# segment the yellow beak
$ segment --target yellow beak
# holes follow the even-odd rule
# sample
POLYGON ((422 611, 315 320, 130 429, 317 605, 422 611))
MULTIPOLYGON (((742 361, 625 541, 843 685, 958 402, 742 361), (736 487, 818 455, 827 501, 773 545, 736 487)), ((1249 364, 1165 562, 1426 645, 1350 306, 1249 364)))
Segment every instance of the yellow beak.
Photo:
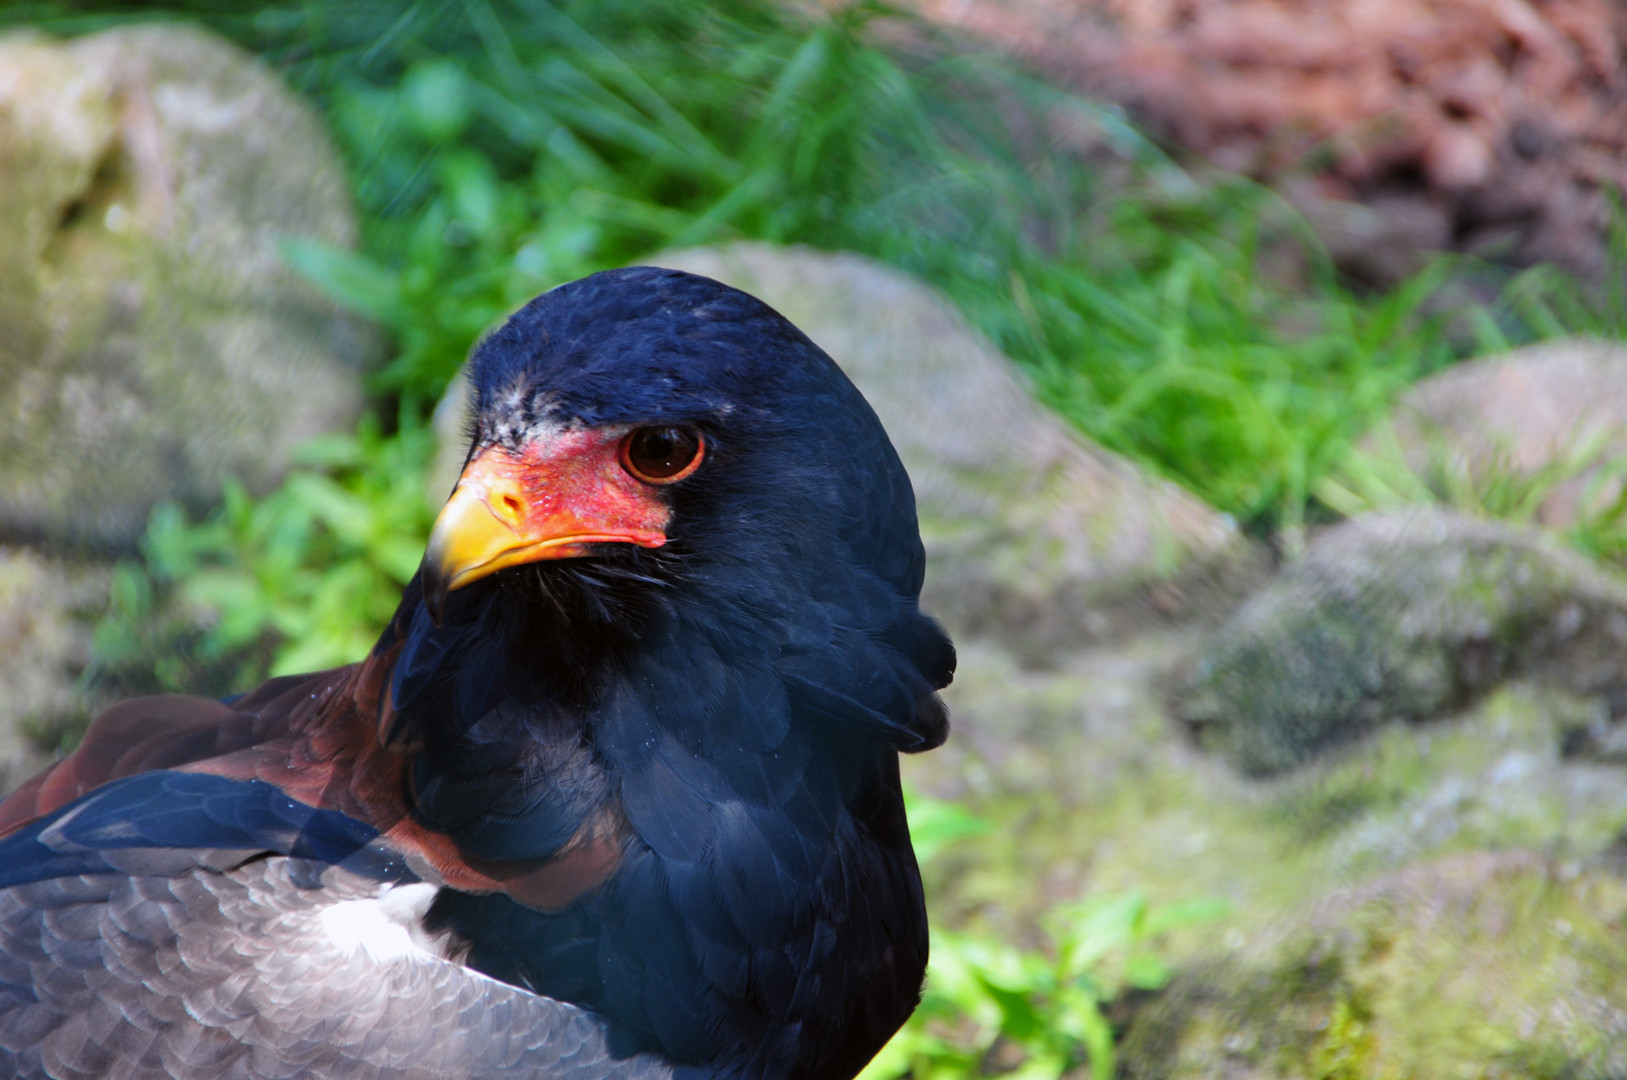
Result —
POLYGON ((666 543, 667 508, 654 489, 628 475, 618 464, 616 436, 575 430, 544 442, 533 442, 516 453, 501 447, 490 447, 471 460, 433 526, 422 567, 424 601, 438 625, 446 594, 510 566, 539 561, 583 556, 597 543, 622 542, 652 548, 666 543))

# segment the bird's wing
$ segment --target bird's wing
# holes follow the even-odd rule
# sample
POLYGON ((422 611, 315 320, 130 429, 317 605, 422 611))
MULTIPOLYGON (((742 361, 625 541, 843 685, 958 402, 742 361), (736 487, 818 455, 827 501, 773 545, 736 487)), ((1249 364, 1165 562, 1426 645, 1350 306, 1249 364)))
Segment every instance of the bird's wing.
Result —
POLYGON ((306 675, 273 679, 249 694, 228 702, 183 695, 163 695, 126 700, 98 714, 74 752, 23 784, 0 804, 0 837, 41 815, 48 814, 108 782, 155 770, 197 768, 200 763, 219 760, 252 748, 278 744, 311 727, 311 717, 348 698, 355 699, 365 677, 378 665, 372 658, 365 662, 306 675))
POLYGON ((413 822, 393 790, 388 755, 371 736, 379 710, 366 699, 367 664, 275 681, 229 703, 174 696, 127 701, 98 717, 78 751, 1 803, 0 807, 0 1075, 26 1077, 378 1077, 660 1077, 671 1073, 660 1058, 612 1056, 602 1020, 587 1011, 491 979, 461 964, 450 945, 420 940, 419 920, 441 883, 534 896, 595 880, 581 860, 478 870, 413 822))
POLYGON ((513 1077, 593 1080, 671 1077, 671 1067, 649 1055, 613 1058, 602 1020, 585 1011, 490 979, 438 954, 436 942, 412 931, 435 889, 424 883, 386 885, 340 868, 324 868, 318 883, 301 881, 300 859, 257 858, 224 872, 199 867, 173 874, 106 874, 52 878, 0 890, 0 1075, 28 1078, 120 1077, 183 1080, 234 1078, 390 1078, 513 1077))
POLYGON ((455 942, 426 938, 420 924, 438 886, 419 880, 381 832, 338 811, 314 808, 261 781, 165 769, 112 780, 0 839, 0 1075, 24 1077, 278 1078, 539 1077, 596 1080, 671 1076, 670 1065, 650 1056, 614 1057, 603 1020, 584 1010, 490 979, 457 962, 455 942))
POLYGON ((406 755, 379 742, 379 730, 388 726, 392 713, 386 681, 395 658, 394 649, 383 649, 360 663, 306 675, 276 678, 228 703, 176 694, 122 701, 98 715, 75 752, 21 786, 0 804, 0 837, 109 783, 160 769, 266 783, 306 806, 337 811, 382 833, 422 877, 472 892, 501 892, 538 910, 559 910, 604 882, 619 865, 626 823, 611 809, 587 819, 561 847, 542 858, 497 862, 468 858, 444 835, 421 826, 406 803, 406 755))

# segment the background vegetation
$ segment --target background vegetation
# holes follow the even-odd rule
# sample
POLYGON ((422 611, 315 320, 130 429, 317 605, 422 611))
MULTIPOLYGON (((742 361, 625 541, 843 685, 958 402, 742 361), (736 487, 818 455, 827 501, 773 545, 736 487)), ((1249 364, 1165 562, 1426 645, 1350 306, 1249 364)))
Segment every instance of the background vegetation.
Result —
MULTIPOLYGON (((201 521, 167 508, 154 515, 141 558, 118 572, 115 611, 97 635, 100 670, 167 687, 240 686, 258 675, 346 662, 364 653, 416 564, 431 515, 421 492, 431 409, 477 335, 515 306, 548 286, 669 247, 744 237, 864 252, 933 282, 1030 374, 1037 394, 1092 437, 1191 490, 1289 550, 1306 523, 1381 497, 1343 461, 1350 443, 1408 383, 1465 355, 1562 332, 1623 330, 1623 304, 1593 302, 1546 270, 1512 277, 1447 261, 1382 294, 1349 287, 1287 207, 1243 181, 1194 172, 1166 155, 1114 110, 1056 91, 876 4, 857 3, 817 17, 754 0, 628 6, 607 0, 472 0, 460 4, 386 0, 313 0, 241 6, 53 1, 12 3, 0 20, 78 34, 135 17, 197 18, 261 54, 322 108, 352 174, 365 232, 357 254, 289 242, 286 256, 310 278, 390 331, 393 357, 370 376, 373 407, 354 436, 308 446, 304 467, 262 500, 230 488, 222 510, 201 521), (204 632, 162 616, 176 598, 215 613, 204 632), (179 658, 155 672, 125 670, 156 653, 179 658)), ((1084 1061, 1108 1075, 1112 1042, 1105 1006, 1126 987, 1156 987, 1165 976, 1148 946, 1164 928, 1208 911, 1153 912, 1128 895, 1059 913, 1032 950, 946 933, 935 944, 934 980, 921 1016, 875 1067, 877 1076, 959 1077, 1011 1058, 1030 1076, 1053 1076, 1084 1061)), ((924 803, 915 816, 925 852, 978 823, 924 803)))
MULTIPOLYGON (((256 505, 236 494, 213 520, 191 523, 168 511, 155 518, 142 571, 160 591, 171 586, 222 616, 197 651, 207 662, 271 635, 277 672, 348 661, 375 632, 430 520, 401 480, 428 460, 427 416, 476 337, 515 306, 549 286, 665 248, 744 237, 864 252, 932 281, 1030 374, 1038 395, 1092 437, 1170 478, 1292 551, 1307 519, 1334 513, 1318 497, 1349 444, 1406 384, 1465 355, 1566 331, 1609 329, 1627 307, 1588 301, 1549 270, 1498 281, 1492 271, 1443 261, 1385 294, 1361 294, 1342 282, 1301 221, 1267 193, 1241 180, 1191 172, 1164 154, 1113 109, 1056 91, 876 4, 856 3, 815 19, 760 0, 641 6, 636 21, 610 0, 540 0, 273 2, 224 14, 208 0, 169 4, 45 2, 13 4, 2 19, 80 33, 138 16, 198 18, 257 51, 322 106, 353 176, 365 232, 357 254, 289 242, 286 257, 349 306, 378 320, 394 337, 394 357, 371 377, 375 411, 354 440, 312 448, 309 470, 256 505)), ((162 629, 139 617, 106 630, 103 653, 110 664, 162 629)), ((128 610, 144 612, 143 588, 130 582, 128 610)))

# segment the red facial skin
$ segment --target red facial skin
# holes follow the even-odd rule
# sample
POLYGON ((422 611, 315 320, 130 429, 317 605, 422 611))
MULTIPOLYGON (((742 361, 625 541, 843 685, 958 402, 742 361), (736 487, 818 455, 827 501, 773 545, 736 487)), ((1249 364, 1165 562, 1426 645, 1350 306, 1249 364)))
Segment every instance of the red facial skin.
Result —
MULTIPOLYGON (((296 800, 368 822, 421 876, 467 892, 502 892, 539 910, 558 910, 611 876, 621 859, 625 822, 614 816, 591 820, 550 860, 501 864, 469 859, 445 836, 417 824, 406 801, 412 748, 388 741, 394 714, 387 688, 399 645, 350 666, 271 681, 230 704, 176 695, 120 702, 96 718, 77 752, 28 781, 0 805, 0 837, 112 780, 153 769, 177 769, 272 783, 296 800)), ((447 591, 518 563, 581 556, 597 543, 626 542, 653 549, 666 543, 670 513, 657 484, 636 479, 621 463, 626 429, 576 430, 533 440, 516 453, 494 445, 471 460, 432 535, 424 566, 424 593, 433 614, 447 591)))
POLYGON ((670 511, 659 493, 660 486, 636 478, 622 466, 623 429, 575 429, 531 440, 516 453, 500 445, 487 448, 470 461, 430 537, 425 560, 424 599, 437 621, 445 594, 509 565, 584 555, 595 543, 624 542, 652 549, 665 543, 670 511))

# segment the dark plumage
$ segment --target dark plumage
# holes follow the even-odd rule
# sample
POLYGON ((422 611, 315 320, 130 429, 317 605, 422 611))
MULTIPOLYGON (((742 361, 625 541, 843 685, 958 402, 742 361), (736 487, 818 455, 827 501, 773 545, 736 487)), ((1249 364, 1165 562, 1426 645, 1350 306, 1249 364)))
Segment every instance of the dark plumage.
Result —
POLYGON ((953 672, 953 647, 917 604, 924 564, 908 480, 875 415, 832 361, 777 313, 745 294, 691 274, 641 268, 598 274, 540 296, 477 347, 471 368, 476 418, 469 468, 391 625, 363 664, 272 683, 229 703, 167 697, 127 703, 102 715, 78 752, 0 806, 0 928, 0 1073, 89 1077, 148 1061, 142 1076, 681 1076, 835 1078, 854 1075, 914 1008, 927 955, 926 920, 901 800, 896 753, 938 746, 948 723, 936 694, 953 672))

